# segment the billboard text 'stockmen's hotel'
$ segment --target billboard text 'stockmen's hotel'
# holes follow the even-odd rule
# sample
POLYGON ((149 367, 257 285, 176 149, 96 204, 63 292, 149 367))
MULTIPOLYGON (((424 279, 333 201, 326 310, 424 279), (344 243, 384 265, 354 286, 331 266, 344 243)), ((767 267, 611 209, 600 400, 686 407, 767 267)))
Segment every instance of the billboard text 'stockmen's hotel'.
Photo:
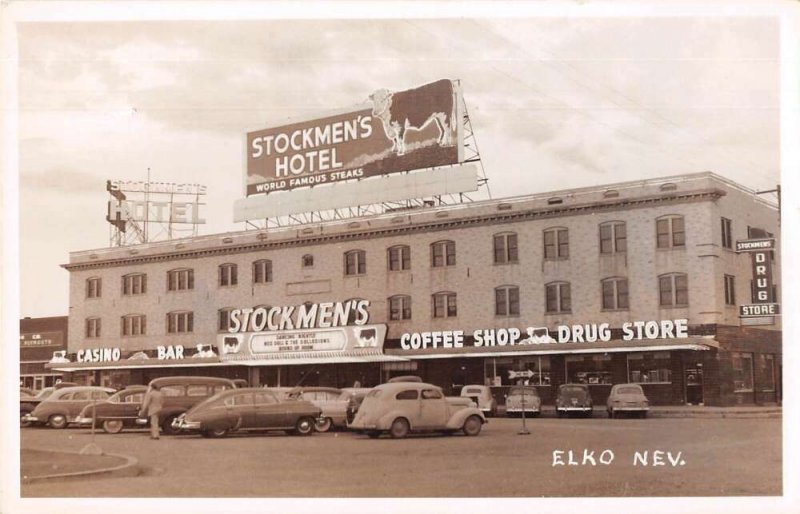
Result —
POLYGON ((465 107, 458 82, 444 80, 402 92, 375 91, 364 106, 246 134, 245 196, 235 202, 234 220, 246 221, 407 200, 405 208, 384 209, 340 219, 75 252, 70 255, 70 300, 68 352, 47 366, 76 380, 115 385, 145 382, 160 375, 197 374, 243 378, 256 385, 375 385, 395 375, 416 374, 456 394, 464 384, 489 384, 501 399, 511 370, 530 370, 544 402, 551 401, 554 388, 561 383, 587 383, 596 399, 603 401, 613 383, 639 382, 654 403, 723 405, 779 401, 781 368, 780 269, 777 208, 746 188, 709 172, 488 200, 445 204, 442 197, 472 192, 480 187, 477 168, 464 154, 465 107))

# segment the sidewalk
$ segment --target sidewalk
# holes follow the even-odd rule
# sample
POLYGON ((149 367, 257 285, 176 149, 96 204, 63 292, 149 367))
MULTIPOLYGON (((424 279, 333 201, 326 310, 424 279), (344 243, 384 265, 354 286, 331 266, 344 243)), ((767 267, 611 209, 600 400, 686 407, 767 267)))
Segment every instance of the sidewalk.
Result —
POLYGON ((86 455, 78 453, 31 449, 22 449, 20 456, 21 461, 20 478, 23 483, 49 479, 60 479, 88 477, 99 475, 134 476, 139 472, 135 458, 118 455, 107 454, 101 455, 86 455))
MULTIPOLYGON (((660 418, 782 418, 782 407, 775 405, 759 406, 755 405, 722 407, 687 405, 678 405, 674 406, 651 406, 647 417, 660 418)), ((556 417, 555 407, 551 405, 544 405, 542 409, 541 417, 556 417)), ((606 405, 594 405, 593 417, 607 417, 606 405)), ((500 405, 498 414, 505 417, 505 407, 500 405)))

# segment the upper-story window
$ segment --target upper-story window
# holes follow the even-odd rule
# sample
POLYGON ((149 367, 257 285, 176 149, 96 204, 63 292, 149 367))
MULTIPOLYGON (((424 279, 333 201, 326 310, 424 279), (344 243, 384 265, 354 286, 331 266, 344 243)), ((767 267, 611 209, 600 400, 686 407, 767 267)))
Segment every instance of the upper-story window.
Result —
POLYGON ((96 317, 92 318, 86 318, 85 330, 86 338, 99 338, 101 331, 101 319, 96 317))
POLYGON ((272 261, 265 259, 254 261, 252 273, 253 279, 253 283, 260 284, 272 282, 272 261))
POLYGON ((121 336, 134 336, 146 334, 146 316, 139 314, 133 314, 129 315, 121 316, 121 336))
POLYGON ((628 282, 626 278, 615 277, 601 280, 602 290, 602 308, 606 310, 625 309, 629 309, 628 282))
POLYGON ((569 246, 568 229, 564 228, 553 228, 544 230, 543 234, 544 246, 544 259, 565 259, 569 257, 569 246))
POLYGON ((732 220, 722 217, 721 220, 721 242, 723 248, 732 249, 733 244, 732 225, 732 220))
POLYGON ((387 251, 388 257, 388 267, 389 271, 393 271, 410 270, 411 266, 410 261, 410 247, 406 245, 391 246, 387 251))
POLYGON ((659 284, 660 306, 684 306, 688 305, 688 279, 686 274, 680 273, 671 273, 659 276, 659 284))
POLYGON ((657 248, 662 248, 685 247, 685 235, 684 220, 683 216, 670 215, 656 219, 657 237, 657 248))
POLYGON ((547 313, 567 313, 571 312, 571 288, 569 282, 553 282, 545 285, 545 291, 546 295, 545 302, 547 313))
POLYGON ((233 286, 238 283, 237 276, 237 265, 232 263, 227 263, 219 266, 218 277, 219 286, 233 286))
POLYGON ((171 312, 167 314, 167 332, 171 334, 174 333, 189 333, 193 332, 193 312, 187 311, 180 312, 171 312))
POLYGON ((97 277, 93 277, 86 280, 86 298, 99 298, 101 295, 101 278, 97 277))
POLYGON ((502 286, 495 288, 495 316, 518 316, 520 313, 519 290, 519 286, 502 286))
POLYGON ((735 284, 735 276, 724 274, 724 289, 725 305, 736 305, 735 284))
POLYGON ((218 331, 227 332, 231 326, 230 315, 233 309, 234 308, 223 308, 218 310, 218 331))
POLYGON ((167 272, 167 279, 168 291, 194 290, 194 276, 193 269, 177 269, 175 270, 171 270, 167 272))
POLYGON ((142 273, 132 273, 134 274, 129 274, 122 277, 122 295, 137 295, 146 293, 146 274, 142 273))
POLYGON ((407 320, 411 319, 411 297, 407 295, 396 295, 388 298, 389 308, 389 319, 394 321, 399 320, 407 320))
POLYGON ((301 260, 301 264, 303 268, 310 268, 314 266, 314 256, 311 254, 306 254, 302 256, 301 260))
POLYGON ((366 252, 362 250, 351 250, 344 254, 345 275, 349 276, 362 275, 366 273, 366 252))
POLYGON ((431 263, 432 267, 437 267, 454 266, 456 263, 456 256, 455 241, 446 240, 444 241, 439 241, 431 244, 431 263))
POLYGON ((433 318, 440 318, 453 317, 457 316, 457 297, 455 292, 439 292, 432 295, 433 313, 433 318))
POLYGON ((503 234, 496 234, 493 238, 493 244, 494 264, 500 264, 513 263, 518 262, 518 254, 517 233, 505 233, 503 234))
POLYGON ((622 253, 627 251, 626 227, 626 223, 621 221, 613 221, 600 224, 599 228, 600 244, 600 254, 606 254, 622 253))

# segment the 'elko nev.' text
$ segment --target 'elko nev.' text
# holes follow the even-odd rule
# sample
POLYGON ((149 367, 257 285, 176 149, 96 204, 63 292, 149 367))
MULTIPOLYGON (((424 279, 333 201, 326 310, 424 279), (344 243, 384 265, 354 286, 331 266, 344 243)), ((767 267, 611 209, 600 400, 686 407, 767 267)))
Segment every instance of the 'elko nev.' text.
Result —
MULTIPOLYGON (((548 330, 530 327, 526 336, 520 330, 515 328, 501 329, 477 329, 472 334, 474 347, 511 345, 590 342, 611 340, 611 327, 607 322, 602 324, 562 325, 556 328, 557 339, 550 337, 549 332, 545 335, 535 335, 537 331, 548 330)), ((626 322, 622 326, 623 340, 688 338, 688 319, 677 319, 675 320, 645 321, 626 322)), ((436 332, 406 333, 401 336, 401 348, 405 350, 428 348, 460 348, 464 346, 464 331, 438 331, 436 332)))

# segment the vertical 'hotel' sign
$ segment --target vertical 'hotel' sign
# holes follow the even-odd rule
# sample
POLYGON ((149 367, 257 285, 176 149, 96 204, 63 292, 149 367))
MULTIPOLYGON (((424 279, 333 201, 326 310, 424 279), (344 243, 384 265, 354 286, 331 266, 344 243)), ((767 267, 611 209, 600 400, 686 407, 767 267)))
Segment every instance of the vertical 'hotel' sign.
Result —
POLYGON ((753 239, 737 241, 736 246, 737 252, 751 252, 753 276, 753 305, 740 305, 740 317, 767 316, 779 314, 779 307, 775 300, 773 292, 773 276, 771 252, 775 251, 775 239, 771 238, 753 239))

